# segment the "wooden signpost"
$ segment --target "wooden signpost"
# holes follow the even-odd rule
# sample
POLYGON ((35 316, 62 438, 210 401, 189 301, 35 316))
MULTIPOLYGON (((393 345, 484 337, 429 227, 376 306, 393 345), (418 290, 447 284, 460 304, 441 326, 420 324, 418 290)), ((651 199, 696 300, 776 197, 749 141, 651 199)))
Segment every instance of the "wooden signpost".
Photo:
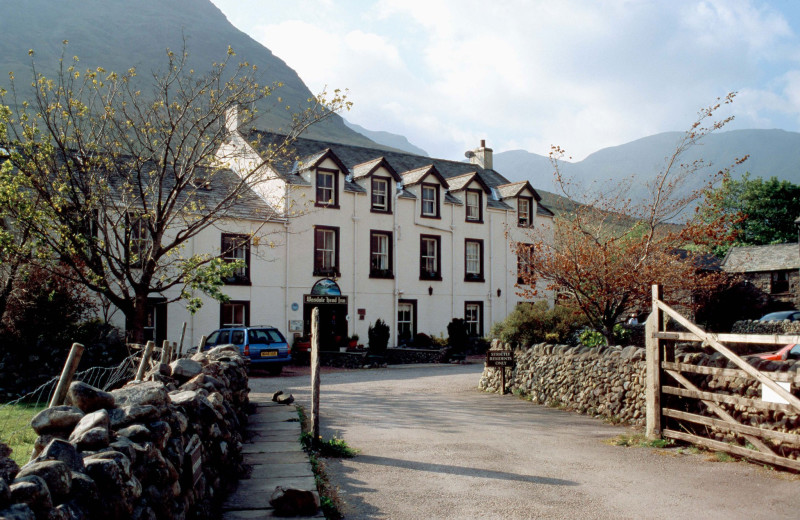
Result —
POLYGON ((506 391, 506 367, 514 367, 514 358, 512 350, 487 350, 486 365, 488 367, 495 367, 501 369, 501 395, 505 395, 506 391))
POLYGON ((315 307, 312 311, 311 326, 311 349, 310 356, 312 393, 311 398, 311 419, 312 445, 316 448, 319 442, 319 431, 320 427, 319 420, 319 403, 320 381, 319 339, 320 337, 319 308, 315 307))

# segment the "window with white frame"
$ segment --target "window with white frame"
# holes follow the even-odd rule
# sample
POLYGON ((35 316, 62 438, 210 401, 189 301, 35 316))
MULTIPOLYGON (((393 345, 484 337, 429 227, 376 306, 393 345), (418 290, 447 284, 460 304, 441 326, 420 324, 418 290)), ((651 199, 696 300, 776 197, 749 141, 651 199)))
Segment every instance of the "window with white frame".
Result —
POLYGON ((533 245, 525 243, 517 243, 517 284, 529 285, 531 281, 533 273, 532 267, 533 267, 532 261, 533 245))
POLYGON ((421 189, 422 191, 422 201, 421 216, 431 218, 439 218, 439 186, 435 184, 423 184, 421 189))
POLYGON ((152 248, 152 242, 146 218, 137 213, 133 212, 129 212, 127 216, 129 244, 128 250, 131 267, 141 268, 150 256, 152 248))
POLYGON ((398 303, 398 314, 397 318, 398 338, 398 344, 405 344, 411 342, 415 336, 416 308, 416 300, 400 300, 398 303))
POLYGON ((379 212, 391 212, 389 190, 390 184, 389 180, 385 178, 373 177, 371 181, 372 197, 372 211, 379 212))
POLYGON ((220 327, 246 326, 249 325, 249 301, 231 301, 220 304, 220 327))
POLYGON ((420 242, 420 279, 427 280, 441 280, 441 262, 440 251, 441 237, 432 235, 421 235, 420 242))
POLYGON ((227 284, 245 284, 250 282, 249 270, 250 266, 250 236, 241 234, 231 234, 223 233, 221 239, 221 245, 222 259, 227 263, 232 263, 240 260, 242 265, 235 270, 231 277, 225 280, 227 284))
POLYGON ((337 171, 321 168, 316 169, 316 205, 321 206, 338 207, 337 188, 338 179, 337 178, 337 171))
POLYGON ((377 231, 373 230, 370 234, 370 277, 375 278, 390 278, 393 276, 392 269, 392 233, 388 231, 377 231))
POLYGON ((482 192, 479 190, 466 190, 466 221, 477 222, 482 221, 482 192))
POLYGON ((315 226, 314 243, 315 252, 314 257, 314 276, 339 276, 339 261, 338 248, 339 240, 339 228, 324 226, 315 226))
POLYGON ((532 197, 518 197, 518 209, 517 213, 518 217, 518 227, 528 227, 532 226, 531 210, 532 206, 532 197))
POLYGON ((483 270, 483 241, 475 239, 465 239, 465 281, 484 281, 483 270))
POLYGON ((469 301, 465 303, 465 311, 464 318, 467 330, 469 336, 478 337, 482 337, 483 335, 482 314, 483 302, 469 302, 469 301))

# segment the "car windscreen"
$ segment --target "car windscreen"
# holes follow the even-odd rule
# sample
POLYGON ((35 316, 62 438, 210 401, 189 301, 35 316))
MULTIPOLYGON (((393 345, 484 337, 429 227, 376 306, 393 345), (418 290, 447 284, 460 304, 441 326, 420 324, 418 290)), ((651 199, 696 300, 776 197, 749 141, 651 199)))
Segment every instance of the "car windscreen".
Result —
POLYGON ((281 343, 285 342, 285 340, 278 330, 272 329, 250 329, 249 334, 250 344, 260 344, 281 343))

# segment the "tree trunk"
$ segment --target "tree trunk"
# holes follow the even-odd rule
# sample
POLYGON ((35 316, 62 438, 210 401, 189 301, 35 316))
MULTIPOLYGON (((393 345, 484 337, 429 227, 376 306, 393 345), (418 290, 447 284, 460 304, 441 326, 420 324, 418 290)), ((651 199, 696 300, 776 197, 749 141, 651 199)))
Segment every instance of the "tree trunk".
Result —
POLYGON ((127 332, 128 340, 133 343, 144 344, 144 330, 147 323, 147 293, 143 294, 136 294, 134 298, 133 306, 129 315, 126 312, 127 324, 127 332))

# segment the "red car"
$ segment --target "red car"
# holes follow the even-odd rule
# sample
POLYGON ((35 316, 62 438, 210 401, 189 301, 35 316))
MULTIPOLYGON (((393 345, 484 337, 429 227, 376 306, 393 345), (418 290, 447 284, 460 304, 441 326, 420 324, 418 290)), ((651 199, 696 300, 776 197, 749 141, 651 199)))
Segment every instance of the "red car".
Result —
POLYGON ((775 361, 785 361, 789 359, 800 359, 800 344, 789 344, 776 351, 758 354, 755 356, 761 359, 775 361))

